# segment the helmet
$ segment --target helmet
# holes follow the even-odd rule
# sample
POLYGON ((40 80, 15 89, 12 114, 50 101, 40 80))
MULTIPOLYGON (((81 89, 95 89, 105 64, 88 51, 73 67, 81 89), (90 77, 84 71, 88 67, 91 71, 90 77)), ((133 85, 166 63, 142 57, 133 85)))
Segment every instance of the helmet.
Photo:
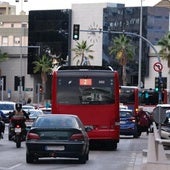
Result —
POLYGON ((22 104, 20 103, 16 103, 16 105, 15 106, 17 111, 21 111, 22 107, 22 104))

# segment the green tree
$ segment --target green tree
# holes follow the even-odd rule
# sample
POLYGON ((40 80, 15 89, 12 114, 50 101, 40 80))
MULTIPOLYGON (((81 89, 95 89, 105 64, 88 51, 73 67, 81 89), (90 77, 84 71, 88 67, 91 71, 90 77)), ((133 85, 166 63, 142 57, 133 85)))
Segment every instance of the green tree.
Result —
POLYGON ((33 69, 34 74, 35 73, 39 73, 41 74, 42 86, 43 90, 42 95, 42 102, 44 102, 46 91, 46 87, 47 77, 48 73, 51 73, 52 71, 52 59, 50 58, 45 53, 42 57, 38 57, 36 61, 33 62, 34 66, 35 65, 33 69))
POLYGON ((116 60, 117 60, 122 67, 122 79, 123 85, 127 85, 126 74, 126 66, 129 60, 132 60, 134 55, 135 50, 131 43, 130 39, 129 39, 123 34, 118 37, 112 39, 112 44, 109 48, 109 51, 110 55, 115 55, 116 60))
MULTIPOLYGON (((6 53, 2 53, 0 49, 0 62, 4 62, 7 58, 8 60, 8 54, 6 53)), ((0 69, 0 77, 1 75, 1 67, 0 69)))
POLYGON ((170 68, 170 32, 168 32, 163 38, 158 41, 158 45, 162 46, 161 47, 161 51, 160 49, 159 53, 162 58, 167 60, 168 62, 168 68, 170 68))
POLYGON ((73 60, 77 58, 81 57, 80 61, 79 58, 76 63, 78 65, 90 65, 90 63, 89 59, 93 59, 94 57, 88 53, 91 53, 95 51, 91 50, 91 48, 93 45, 94 44, 90 44, 88 47, 87 42, 88 41, 82 41, 81 43, 77 42, 76 43, 76 48, 74 48, 71 50, 75 52, 75 57, 74 55, 73 60))

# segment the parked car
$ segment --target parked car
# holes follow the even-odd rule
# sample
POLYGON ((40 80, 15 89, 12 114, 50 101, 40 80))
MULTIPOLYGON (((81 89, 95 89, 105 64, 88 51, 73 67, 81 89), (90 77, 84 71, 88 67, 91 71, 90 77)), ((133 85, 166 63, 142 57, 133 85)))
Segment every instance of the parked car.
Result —
POLYGON ((9 112, 13 112, 15 109, 15 104, 17 103, 10 101, 0 101, 0 109, 4 114, 6 116, 6 120, 4 120, 6 123, 9 122, 9 117, 8 119, 9 115, 9 112))
POLYGON ((29 119, 27 119, 25 123, 26 123, 27 132, 29 129, 30 129, 33 123, 37 117, 43 115, 43 114, 42 110, 38 109, 30 109, 28 113, 29 115, 29 119))
POLYGON ((27 134, 26 141, 26 162, 29 163, 33 163, 39 159, 39 158, 48 157, 57 157, 78 158, 81 164, 82 163, 86 163, 86 162, 89 158, 89 139, 84 126, 78 117, 74 115, 60 114, 44 114, 43 116, 39 116, 34 122, 31 128, 27 134))
POLYGON ((124 135, 129 136, 133 135, 134 139, 135 138, 139 137, 139 133, 138 133, 136 120, 132 110, 126 109, 120 109, 120 135, 124 135))
POLYGON ((164 139, 170 139, 170 125, 162 125, 161 128, 161 138, 164 139))
POLYGON ((170 139, 170 110, 166 110, 166 118, 165 122, 161 125, 161 138, 166 139, 170 139))

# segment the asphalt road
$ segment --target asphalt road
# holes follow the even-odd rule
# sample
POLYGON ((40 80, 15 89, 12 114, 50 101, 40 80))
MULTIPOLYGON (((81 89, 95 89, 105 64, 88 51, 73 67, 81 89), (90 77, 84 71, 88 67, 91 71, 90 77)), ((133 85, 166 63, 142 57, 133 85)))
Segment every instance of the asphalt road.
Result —
POLYGON ((99 148, 91 150, 90 149, 89 161, 85 164, 83 165, 78 163, 77 160, 59 159, 58 158, 52 159, 41 159, 38 163, 34 164, 27 164, 25 160, 25 155, 26 151, 25 146, 25 142, 22 143, 22 147, 20 148, 16 148, 15 143, 11 141, 8 141, 7 134, 7 130, 6 132, 3 140, 0 141, 0 170, 56 170, 58 169, 63 170, 105 170, 103 169, 110 170, 134 170, 136 166, 140 165, 142 161, 142 150, 147 148, 147 141, 148 137, 146 134, 142 134, 141 138, 135 139, 131 138, 133 137, 125 137, 121 136, 120 142, 119 142, 117 151, 110 151, 103 148, 99 148))

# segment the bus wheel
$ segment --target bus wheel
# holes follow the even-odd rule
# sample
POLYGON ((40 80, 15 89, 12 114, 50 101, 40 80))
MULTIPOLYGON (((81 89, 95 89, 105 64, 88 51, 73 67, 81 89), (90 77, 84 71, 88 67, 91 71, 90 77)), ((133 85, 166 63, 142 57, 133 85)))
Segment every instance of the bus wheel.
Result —
POLYGON ((112 143, 111 147, 113 151, 117 150, 117 142, 112 142, 112 143))

